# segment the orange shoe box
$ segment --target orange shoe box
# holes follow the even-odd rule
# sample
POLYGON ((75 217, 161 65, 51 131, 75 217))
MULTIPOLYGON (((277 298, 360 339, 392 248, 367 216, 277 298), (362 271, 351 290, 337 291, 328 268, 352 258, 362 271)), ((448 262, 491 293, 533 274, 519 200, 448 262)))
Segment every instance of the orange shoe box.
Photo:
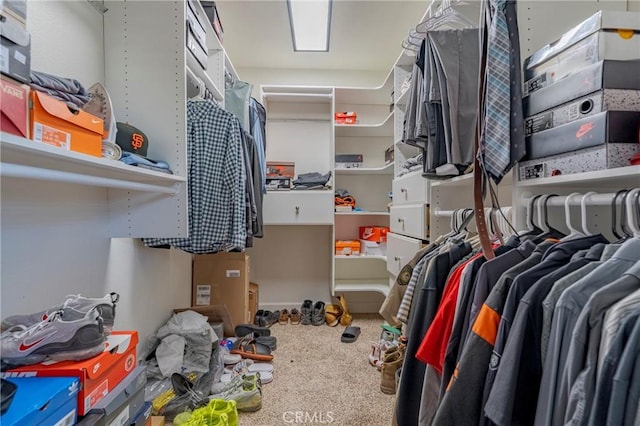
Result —
POLYGON ((29 139, 28 99, 30 88, 26 85, 20 83, 3 75, 0 78, 0 88, 2 89, 0 93, 0 131, 12 134, 29 139))
POLYGON ((81 361, 46 362, 38 364, 28 365, 2 372, 3 378, 18 377, 79 377, 81 385, 78 395, 78 415, 84 415, 121 382, 137 365, 136 352, 136 346, 138 342, 138 333, 134 331, 113 331, 106 342, 104 351, 95 357, 81 361))
POLYGON ((335 123, 338 124, 356 124, 357 118, 357 113, 355 112, 336 112, 334 117, 335 119, 335 123))
POLYGON ((98 157, 102 157, 103 120, 93 115, 80 110, 73 111, 64 103, 44 93, 33 90, 31 91, 30 120, 31 137, 35 141, 98 157))
POLYGON ((335 243, 335 255, 360 255, 360 242, 355 240, 337 240, 335 243))
POLYGON ((389 227, 379 226, 367 226, 365 227, 359 227, 359 239, 381 243, 387 241, 387 234, 389 231, 389 227))

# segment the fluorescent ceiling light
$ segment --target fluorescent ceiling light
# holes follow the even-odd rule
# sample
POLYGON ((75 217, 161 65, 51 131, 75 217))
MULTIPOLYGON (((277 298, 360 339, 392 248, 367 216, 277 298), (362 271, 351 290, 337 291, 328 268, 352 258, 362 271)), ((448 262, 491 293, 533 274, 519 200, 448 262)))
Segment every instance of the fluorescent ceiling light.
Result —
POLYGON ((293 42, 294 51, 325 52, 329 52, 330 25, 331 19, 331 4, 332 0, 287 0, 288 10, 293 42))

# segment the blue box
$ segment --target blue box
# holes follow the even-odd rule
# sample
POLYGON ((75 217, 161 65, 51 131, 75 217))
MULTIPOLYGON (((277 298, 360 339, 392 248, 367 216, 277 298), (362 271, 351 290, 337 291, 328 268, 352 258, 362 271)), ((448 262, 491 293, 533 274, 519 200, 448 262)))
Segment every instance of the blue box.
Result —
POLYGON ((30 377, 26 378, 6 378, 17 386, 17 391, 8 411, 0 417, 0 423, 4 426, 23 425, 40 425, 75 424, 77 417, 77 396, 80 385, 78 378, 62 377, 30 377))
POLYGON ((134 417, 130 422, 130 426, 145 426, 147 420, 151 417, 152 413, 152 402, 148 401, 144 403, 141 409, 134 417))

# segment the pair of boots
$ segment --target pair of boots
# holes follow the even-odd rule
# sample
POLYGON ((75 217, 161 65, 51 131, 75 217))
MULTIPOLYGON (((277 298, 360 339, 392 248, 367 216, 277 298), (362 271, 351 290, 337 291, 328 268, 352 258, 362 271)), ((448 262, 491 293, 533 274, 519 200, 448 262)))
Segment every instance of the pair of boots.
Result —
POLYGON ((397 385, 396 380, 396 373, 402 366, 404 358, 404 352, 405 346, 401 345, 390 348, 386 353, 385 353, 381 367, 381 383, 380 388, 383 393, 388 394, 395 394, 397 385))
POLYGON ((347 326, 351 324, 353 319, 352 315, 349 312, 347 304, 346 299, 343 294, 337 297, 339 304, 331 304, 326 306, 325 311, 325 321, 328 326, 334 327, 340 324, 344 326, 347 326))

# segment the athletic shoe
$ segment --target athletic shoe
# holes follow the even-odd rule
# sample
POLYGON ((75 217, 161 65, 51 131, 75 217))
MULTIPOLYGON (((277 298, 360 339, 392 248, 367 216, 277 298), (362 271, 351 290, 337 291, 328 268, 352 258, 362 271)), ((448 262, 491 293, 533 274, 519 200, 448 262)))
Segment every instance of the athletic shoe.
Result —
POLYGON ((254 412, 260 410, 262 406, 262 395, 261 390, 257 383, 252 383, 242 382, 241 386, 233 387, 225 392, 209 396, 209 400, 217 399, 228 400, 232 400, 236 402, 236 407, 239 412, 243 411, 246 412, 254 412))
POLYGON ((309 325, 312 323, 313 303, 311 300, 304 300, 304 301, 301 307, 301 324, 304 325, 309 325))
POLYGON ((32 314, 24 315, 16 315, 6 318, 1 325, 2 332, 16 326, 23 326, 26 328, 46 320, 54 313, 65 308, 72 308, 65 317, 65 320, 70 320, 79 319, 95 307, 102 319, 104 330, 108 336, 111 332, 115 318, 115 306, 119 299, 119 294, 112 292, 101 298, 89 298, 78 295, 69 295, 62 305, 52 307, 44 311, 32 314))
POLYGON ((97 355, 103 351, 106 338, 103 328, 102 320, 96 308, 77 319, 65 319, 72 316, 79 316, 77 311, 72 315, 73 311, 70 307, 66 309, 54 312, 44 320, 28 328, 20 325, 4 332, 0 336, 0 352, 3 363, 11 365, 23 365, 40 363, 46 360, 62 361, 67 360, 84 360, 97 355))

